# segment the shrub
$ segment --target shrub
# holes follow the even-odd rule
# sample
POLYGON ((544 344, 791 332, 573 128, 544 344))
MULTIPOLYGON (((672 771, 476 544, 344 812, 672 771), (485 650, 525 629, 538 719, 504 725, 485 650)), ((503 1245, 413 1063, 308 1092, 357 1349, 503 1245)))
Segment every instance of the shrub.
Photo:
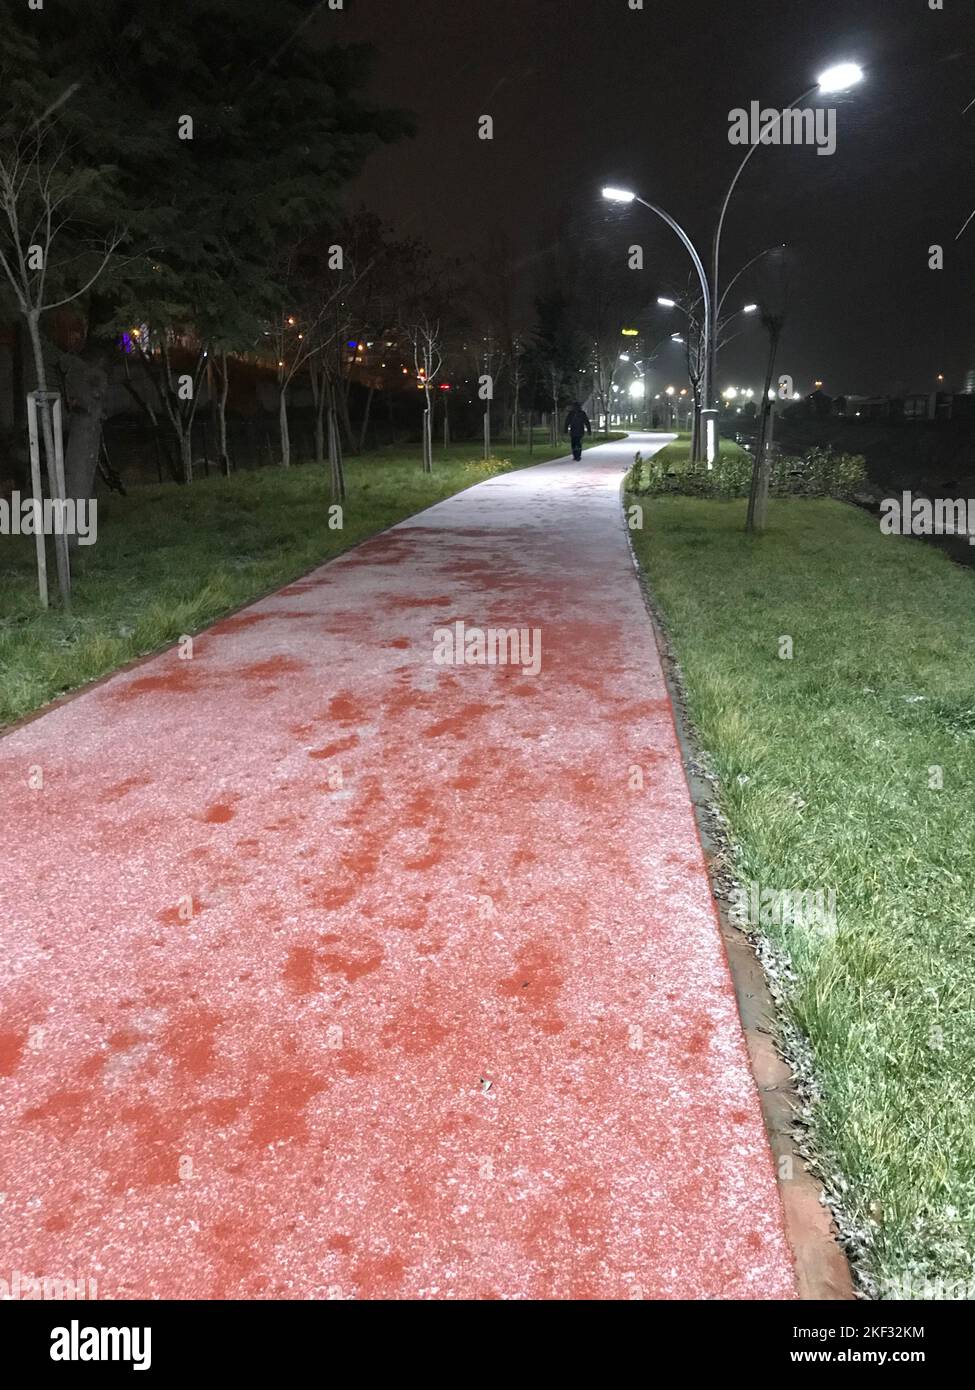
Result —
MULTIPOLYGON (((727 500, 749 496, 754 456, 744 451, 724 444, 712 470, 700 465, 691 467, 687 445, 670 445, 648 460, 636 459, 626 479, 627 490, 640 495, 663 495, 672 494, 727 500)), ((866 479, 865 459, 861 456, 835 452, 829 447, 811 449, 801 457, 779 456, 773 462, 770 477, 770 493, 775 496, 849 497, 866 479)))
POLYGON ((770 477, 770 492, 774 495, 795 495, 847 497, 866 480, 866 466, 863 456, 835 452, 830 446, 809 449, 802 457, 781 456, 774 461, 770 477))

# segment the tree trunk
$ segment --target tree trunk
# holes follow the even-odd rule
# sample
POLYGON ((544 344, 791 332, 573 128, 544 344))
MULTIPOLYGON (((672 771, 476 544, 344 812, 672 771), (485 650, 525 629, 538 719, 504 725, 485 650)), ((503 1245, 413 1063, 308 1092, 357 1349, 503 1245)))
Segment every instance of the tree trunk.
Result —
POLYGON ((424 392, 426 403, 423 419, 423 472, 432 473, 432 407, 431 396, 429 387, 425 387, 424 392))
POLYGON ((330 469, 330 491, 332 503, 341 503, 345 497, 345 484, 340 433, 335 404, 334 383, 330 377, 326 379, 325 390, 327 394, 327 423, 330 469))
MULTIPOLYGON (((39 406, 50 493, 53 499, 65 499, 65 480, 58 467, 55 445, 51 404, 46 398, 39 406)), ((26 317, 34 359, 37 391, 48 392, 47 376, 38 313, 32 311, 26 317)), ((61 533, 54 536, 59 589, 64 607, 69 610, 71 601, 70 567, 67 537, 61 533)))
POLYGON ((349 389, 351 385, 351 379, 343 383, 343 387, 337 391, 339 417, 342 433, 342 438, 346 447, 350 449, 354 447, 353 435, 349 410, 349 389))
POLYGON ((325 437, 324 400, 316 404, 314 423, 314 449, 315 463, 320 465, 324 463, 325 453, 325 437))
POLYGON ((759 532, 765 529, 767 522, 769 490, 775 419, 775 401, 769 401, 766 422, 764 456, 754 508, 754 529, 759 532))
POLYGON ((746 533, 751 533, 764 528, 767 511, 769 468, 766 445, 769 419, 773 403, 769 398, 779 339, 779 332, 773 328, 769 330, 769 354, 765 384, 762 399, 762 410, 754 460, 746 520, 746 533))
POLYGON ((86 360, 71 357, 61 359, 67 362, 66 391, 73 401, 65 453, 65 480, 67 496, 79 500, 92 497, 95 490, 95 480, 101 448, 103 421, 109 386, 109 375, 102 360, 86 360))
POLYGON ((191 484, 193 480, 192 434, 192 422, 189 427, 179 426, 179 440, 183 479, 185 484, 191 484))
POLYGON ((218 443, 221 467, 224 475, 229 477, 231 469, 227 436, 227 417, 226 410, 229 392, 229 365, 227 352, 222 352, 221 357, 221 378, 220 391, 217 400, 217 421, 218 443))
POLYGON ((279 401, 279 421, 281 456, 282 467, 290 468, 291 458, 290 439, 287 400, 287 383, 282 383, 280 388, 279 401))
POLYGON ((358 447, 358 453, 364 452, 366 438, 370 417, 372 404, 375 391, 375 387, 370 385, 367 396, 363 419, 359 434, 358 447))
POLYGON ((309 364, 309 371, 314 409, 314 460, 317 465, 323 465, 325 457, 325 435, 326 389, 324 367, 313 357, 309 364))

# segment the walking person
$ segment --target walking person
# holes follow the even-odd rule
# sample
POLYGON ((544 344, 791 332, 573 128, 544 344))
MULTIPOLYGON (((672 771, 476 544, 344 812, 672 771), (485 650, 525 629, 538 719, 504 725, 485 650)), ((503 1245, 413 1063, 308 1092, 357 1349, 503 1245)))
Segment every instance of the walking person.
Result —
POLYGON ((592 434, 590 422, 579 401, 573 401, 570 408, 565 424, 565 431, 569 434, 573 457, 577 462, 582 456, 582 441, 584 432, 592 434))

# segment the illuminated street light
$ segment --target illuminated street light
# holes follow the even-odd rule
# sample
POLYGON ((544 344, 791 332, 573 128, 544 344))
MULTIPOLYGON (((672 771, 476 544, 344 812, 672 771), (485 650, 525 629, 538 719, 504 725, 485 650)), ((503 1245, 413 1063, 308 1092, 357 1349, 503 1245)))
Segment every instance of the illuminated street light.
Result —
POLYGON ((821 73, 815 85, 787 105, 769 125, 763 128, 759 139, 750 146, 738 167, 726 192, 716 226, 712 250, 712 271, 710 283, 716 309, 710 325, 710 331, 705 333, 706 355, 712 381, 715 373, 717 349, 717 321, 723 297, 719 293, 720 247, 723 226, 732 195, 745 168, 759 145, 768 142, 787 112, 798 108, 809 98, 818 92, 827 95, 846 91, 864 79, 864 73, 856 63, 846 62, 834 65, 821 73))
POLYGON ((658 296, 656 303, 660 306, 670 308, 676 307, 676 301, 666 297, 658 296))
POLYGON ((750 314, 756 312, 759 306, 755 303, 744 305, 742 312, 746 314, 750 314))
MULTIPOLYGON (((699 252, 682 226, 664 209, 637 196, 634 192, 607 185, 602 191, 603 197, 610 201, 628 204, 637 201, 665 222, 678 237, 690 257, 699 281, 703 304, 702 327, 703 340, 706 345, 713 336, 713 310, 712 287, 699 252)), ((705 351, 702 376, 702 396, 704 408, 701 414, 702 431, 708 468, 712 466, 717 453, 717 417, 711 403, 713 372, 713 359, 705 351)), ((697 459, 700 441, 695 441, 693 459, 697 459)))
POLYGON ((818 82, 818 90, 825 94, 839 93, 848 90, 863 80, 864 74, 861 68, 856 63, 848 62, 833 66, 820 75, 818 82))

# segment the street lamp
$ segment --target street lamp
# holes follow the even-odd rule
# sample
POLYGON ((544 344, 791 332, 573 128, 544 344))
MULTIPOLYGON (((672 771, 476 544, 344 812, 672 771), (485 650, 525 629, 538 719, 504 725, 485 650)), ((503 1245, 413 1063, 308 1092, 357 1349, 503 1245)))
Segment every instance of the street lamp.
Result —
MULTIPOLYGON (((707 275, 699 253, 684 229, 663 209, 641 198, 630 190, 607 186, 602 189, 602 196, 609 201, 627 204, 637 201, 661 218, 678 236, 690 256, 700 282, 704 307, 703 324, 703 340, 706 345, 709 341, 712 329, 712 297, 707 275)), ((711 364, 706 351, 705 357, 702 392, 705 406, 706 436, 708 443, 708 462, 712 462, 716 449, 716 425, 714 415, 711 411, 711 364)))
MULTIPOLYGON (((778 127, 787 111, 794 109, 817 92, 832 95, 849 90, 865 78, 863 71, 856 63, 846 62, 834 65, 822 72, 814 85, 791 102, 762 130, 762 135, 768 135, 778 127)), ((725 196, 720 212, 714 236, 712 266, 712 289, 715 305, 719 307, 722 300, 719 294, 719 267, 721 234, 730 199, 749 160, 762 141, 760 137, 747 151, 732 179, 725 196)), ((715 368, 717 344, 716 309, 710 336, 706 341, 710 344, 708 354, 712 380, 715 368)))
POLYGON ((864 77, 862 69, 856 63, 842 63, 833 66, 820 75, 817 85, 818 90, 825 94, 832 94, 848 90, 859 83, 864 77))

